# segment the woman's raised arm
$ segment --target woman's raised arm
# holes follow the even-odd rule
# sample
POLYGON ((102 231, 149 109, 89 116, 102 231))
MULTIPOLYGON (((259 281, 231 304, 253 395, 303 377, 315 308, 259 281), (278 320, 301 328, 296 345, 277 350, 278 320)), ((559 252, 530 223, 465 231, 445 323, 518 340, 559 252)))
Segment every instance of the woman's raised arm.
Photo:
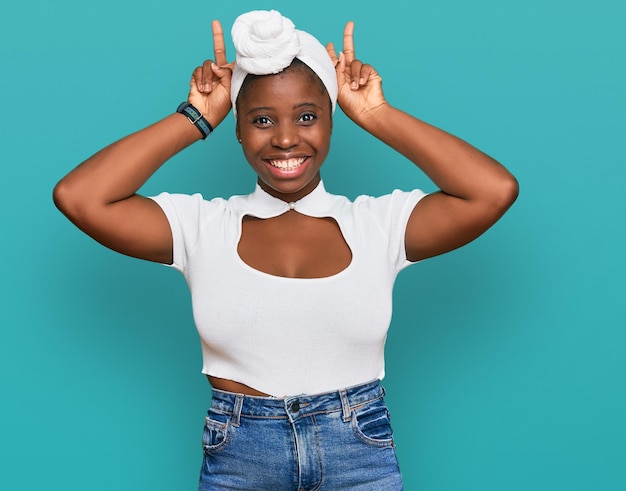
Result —
POLYGON ((353 121, 412 161, 437 185, 440 191, 423 198, 416 206, 410 217, 405 236, 407 259, 414 261, 441 254, 464 245, 479 236, 498 220, 516 199, 518 192, 518 182, 505 168, 493 159, 462 140, 424 122, 390 105, 383 96, 381 78, 371 65, 364 64, 355 57, 353 36, 354 24, 348 21, 344 33, 344 52, 337 57, 333 45, 329 44, 327 49, 336 66, 339 88, 338 101, 342 109, 353 121))
MULTIPOLYGON (((170 228, 164 213, 155 202, 136 194, 138 190, 158 168, 174 155, 201 138, 201 134, 184 114, 175 113, 160 121, 120 140, 101 150, 74 169, 55 186, 53 197, 56 206, 80 229, 107 247, 124 254, 148 260, 170 264, 172 260, 172 238, 170 228)), ((230 108, 230 82, 232 66, 226 59, 222 28, 218 21, 212 22, 215 63, 209 60, 194 70, 190 83, 188 102, 201 111, 209 123, 215 128, 226 116, 230 108)))

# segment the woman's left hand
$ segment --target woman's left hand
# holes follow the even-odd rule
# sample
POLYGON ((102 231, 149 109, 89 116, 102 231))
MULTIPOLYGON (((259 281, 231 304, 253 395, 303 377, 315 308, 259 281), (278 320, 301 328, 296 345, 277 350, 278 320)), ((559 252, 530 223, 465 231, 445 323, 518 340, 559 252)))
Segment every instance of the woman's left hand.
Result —
POLYGON ((354 40, 354 22, 348 21, 344 29, 343 45, 344 44, 343 52, 337 56, 333 43, 328 43, 326 49, 335 67, 338 81, 338 102, 345 114, 362 127, 369 117, 378 109, 386 104, 382 89, 382 78, 370 64, 364 64, 355 57, 354 40))
POLYGON ((224 38, 222 27, 220 21, 214 20, 212 24, 214 60, 207 60, 200 66, 195 69, 191 78, 188 102, 201 111, 204 116, 215 129, 227 115, 231 108, 230 93, 231 77, 235 62, 227 62, 224 38))

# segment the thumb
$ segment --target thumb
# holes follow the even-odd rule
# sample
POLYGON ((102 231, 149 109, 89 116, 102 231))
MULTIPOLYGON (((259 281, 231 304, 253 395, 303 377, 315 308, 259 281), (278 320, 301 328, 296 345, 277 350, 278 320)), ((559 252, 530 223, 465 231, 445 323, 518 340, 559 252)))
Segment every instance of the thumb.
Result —
POLYGON ((332 42, 328 42, 326 46, 326 50, 334 66, 336 67, 338 60, 335 50, 334 45, 332 42))
POLYGON ((346 68, 345 57, 342 51, 339 54, 338 61, 335 67, 338 85, 341 89, 346 80, 345 72, 346 68))
POLYGON ((220 66, 214 63, 211 64, 211 69, 215 76, 220 79, 220 83, 226 87, 230 87, 232 75, 232 69, 230 65, 226 65, 220 66))

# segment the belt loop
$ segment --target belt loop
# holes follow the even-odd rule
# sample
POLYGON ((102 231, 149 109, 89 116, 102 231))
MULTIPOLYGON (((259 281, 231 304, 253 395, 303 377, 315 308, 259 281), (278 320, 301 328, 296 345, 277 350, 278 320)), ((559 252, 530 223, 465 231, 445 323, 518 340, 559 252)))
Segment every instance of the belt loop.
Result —
POLYGON ((351 411, 347 393, 345 389, 340 389, 339 392, 342 408, 343 421, 348 423, 351 419, 351 411))
POLYGON ((232 416, 232 423, 234 427, 240 427, 240 417, 244 399, 244 394, 237 394, 234 403, 233 411, 232 416))

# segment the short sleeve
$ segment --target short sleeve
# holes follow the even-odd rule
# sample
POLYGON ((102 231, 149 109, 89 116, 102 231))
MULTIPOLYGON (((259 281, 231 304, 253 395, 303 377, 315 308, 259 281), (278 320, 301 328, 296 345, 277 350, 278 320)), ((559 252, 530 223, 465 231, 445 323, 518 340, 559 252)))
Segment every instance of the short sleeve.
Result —
POLYGON ((159 205, 164 212, 169 222, 173 239, 173 262, 171 266, 184 273, 189 256, 196 246, 202 232, 215 214, 224 207, 219 205, 223 200, 218 199, 207 201, 199 194, 190 195, 162 193, 157 196, 149 197, 159 205))
POLYGON ((414 263, 407 259, 405 244, 405 234, 409 218, 415 206, 426 194, 421 190, 417 189, 409 192, 395 190, 390 194, 375 198, 362 196, 355 200, 360 206, 369 219, 376 223, 378 229, 386 243, 388 257, 391 267, 397 272, 414 263))

